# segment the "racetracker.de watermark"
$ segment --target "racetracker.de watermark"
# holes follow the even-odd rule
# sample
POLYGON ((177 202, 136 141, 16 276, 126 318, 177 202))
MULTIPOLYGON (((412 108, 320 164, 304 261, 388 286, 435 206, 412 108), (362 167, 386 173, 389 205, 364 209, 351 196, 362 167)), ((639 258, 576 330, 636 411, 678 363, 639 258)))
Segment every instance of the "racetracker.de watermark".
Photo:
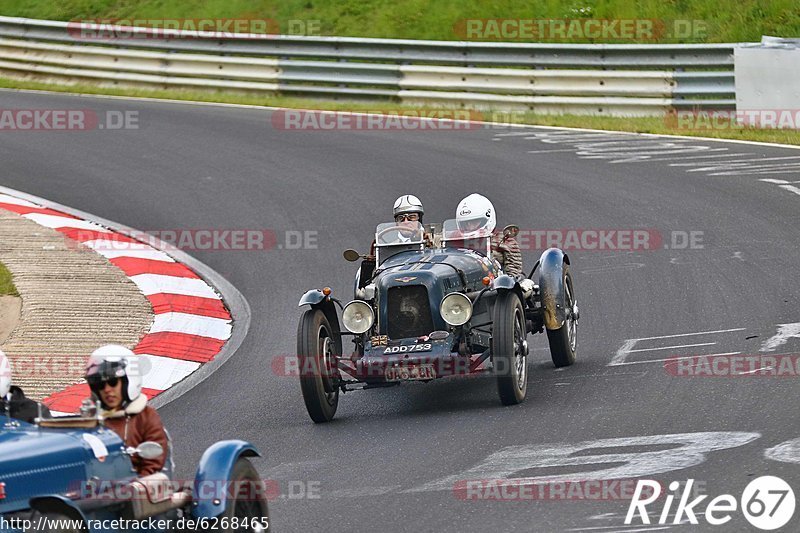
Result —
POLYGON ((139 112, 132 110, 109 110, 100 112, 88 109, 45 109, 39 108, 17 109, 0 108, 0 132, 9 131, 77 131, 100 130, 134 130, 139 129, 139 112))
MULTIPOLYGON (((8 354, 11 375, 14 380, 33 380, 51 378, 55 376, 80 376, 84 374, 89 360, 89 354, 83 354, 42 355, 30 354, 14 355, 8 354)), ((129 376, 136 376, 145 377, 153 370, 153 366, 148 356, 129 356, 126 371, 129 376)), ((2 369, 0 369, 0 375, 2 375, 2 369)))
POLYGON ((480 111, 466 110, 414 110, 404 109, 393 111, 367 112, 295 110, 287 109, 272 112, 271 123, 274 129, 281 130, 310 131, 335 131, 388 130, 435 131, 472 130, 484 128, 480 122, 487 119, 480 111))
POLYGON ((800 129, 800 109, 738 109, 736 110, 715 110, 679 111, 667 114, 665 118, 665 124, 671 128, 689 131, 727 131, 751 128, 790 129, 800 129))
POLYGON ((753 355, 735 354, 722 354, 718 355, 679 356, 668 358, 664 365, 665 370, 671 375, 677 377, 720 377, 731 378, 764 377, 796 378, 800 376, 800 354, 783 354, 771 355, 757 354, 753 355))
POLYGON ((122 483, 117 479, 107 480, 93 479, 86 481, 74 481, 69 488, 69 496, 87 500, 110 502, 144 500, 160 500, 168 498, 171 494, 185 490, 191 490, 193 501, 211 501, 223 498, 236 498, 242 501, 251 501, 285 499, 298 500, 317 500, 322 498, 321 480, 292 480, 262 479, 256 482, 249 480, 236 481, 227 479, 185 480, 158 479, 152 480, 140 479, 133 483, 122 483))
POLYGON ((709 32, 708 23, 703 20, 681 19, 670 20, 662 19, 612 19, 590 18, 496 18, 478 19, 461 19, 453 25, 454 35, 463 40, 486 41, 563 41, 567 42, 584 41, 630 41, 635 42, 652 41, 705 39, 709 32))
POLYGON ((116 251, 139 250, 149 246, 169 252, 171 250, 194 251, 260 251, 285 250, 313 250, 318 248, 318 232, 314 230, 292 230, 278 231, 267 229, 222 228, 204 228, 200 229, 158 229, 143 231, 132 231, 127 236, 115 234, 99 234, 95 231, 87 230, 77 230, 70 233, 73 242, 82 243, 96 251, 116 251))
POLYGON ((316 36, 322 33, 322 21, 317 19, 292 19, 280 20, 269 18, 247 17, 237 18, 112 18, 76 19, 67 23, 67 32, 73 39, 95 41, 141 39, 188 39, 213 37, 218 38, 231 38, 238 37, 250 40, 275 39, 282 35, 305 36, 316 36))
POLYGON ((458 480, 453 487, 453 494, 458 500, 521 501, 607 501, 632 500, 637 484, 637 479, 615 479, 560 481, 520 479, 476 479, 474 480, 458 480))
POLYGON ((680 250, 695 250, 704 248, 704 232, 699 230, 678 230, 666 231, 650 228, 563 228, 559 229, 521 229, 516 238, 521 250, 542 250, 552 247, 557 247, 567 251, 651 251, 663 249, 680 250))

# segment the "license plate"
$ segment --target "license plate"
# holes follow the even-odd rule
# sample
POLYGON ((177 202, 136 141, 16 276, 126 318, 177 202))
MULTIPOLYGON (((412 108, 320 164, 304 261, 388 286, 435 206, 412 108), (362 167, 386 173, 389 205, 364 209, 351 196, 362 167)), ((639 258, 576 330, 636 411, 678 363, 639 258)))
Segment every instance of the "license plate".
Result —
POLYGON ((407 345, 402 345, 390 346, 386 348, 383 353, 388 354, 411 353, 428 352, 432 350, 432 343, 417 343, 419 344, 407 345))
POLYGON ((422 365, 406 366, 394 366, 386 368, 386 381, 392 381, 423 380, 436 379, 436 372, 432 364, 420 364, 422 365))

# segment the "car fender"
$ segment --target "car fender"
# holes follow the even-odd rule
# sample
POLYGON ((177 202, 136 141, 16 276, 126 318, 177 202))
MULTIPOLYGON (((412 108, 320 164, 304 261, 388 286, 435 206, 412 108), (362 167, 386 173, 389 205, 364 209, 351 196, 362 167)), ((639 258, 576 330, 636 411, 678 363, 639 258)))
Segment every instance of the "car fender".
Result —
POLYGON ((499 276, 493 280, 492 287, 496 290, 510 290, 514 289, 517 285, 516 279, 510 276, 504 274, 499 276))
POLYGON ((64 515, 67 519, 74 520, 81 523, 81 532, 89 533, 88 522, 87 518, 75 502, 63 496, 57 495, 50 495, 31 498, 29 503, 32 510, 37 511, 46 515, 56 515, 54 514, 64 515))
POLYGON ((330 297, 326 297, 320 289, 313 289, 306 292, 301 299, 299 303, 299 307, 307 305, 314 309, 319 309, 323 311, 334 333, 334 339, 336 343, 336 353, 342 354, 341 330, 337 312, 333 301, 330 297))
POLYGON ((568 256, 559 248, 551 248, 542 253, 539 263, 539 282, 545 326, 548 330, 557 330, 562 326, 565 320, 565 295, 563 283, 563 263, 570 264, 568 256))
POLYGON ((229 480, 235 463, 241 457, 260 457, 261 455, 252 443, 239 440, 227 440, 217 442, 206 450, 200 460, 194 482, 192 513, 194 518, 210 518, 218 516, 224 512, 227 500, 228 484, 222 482, 229 480))
POLYGON ((312 307, 321 303, 325 300, 326 297, 321 290, 317 289, 313 289, 306 292, 301 298, 297 307, 301 307, 305 305, 311 305, 312 307))

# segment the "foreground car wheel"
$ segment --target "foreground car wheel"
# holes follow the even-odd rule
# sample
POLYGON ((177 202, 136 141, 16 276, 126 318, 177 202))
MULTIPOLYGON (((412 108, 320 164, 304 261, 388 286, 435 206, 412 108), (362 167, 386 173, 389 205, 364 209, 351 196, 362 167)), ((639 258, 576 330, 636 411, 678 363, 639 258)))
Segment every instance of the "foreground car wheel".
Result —
POLYGON ((509 291, 498 295, 494 309, 493 333, 492 337, 493 353, 493 363, 497 379, 498 391, 502 405, 512 405, 521 403, 525 399, 527 390, 527 349, 525 323, 523 306, 516 294, 509 291))
POLYGON ((239 458, 234 465, 230 479, 233 495, 227 499, 225 511, 220 517, 220 525, 225 525, 230 527, 217 529, 218 531, 231 532, 261 532, 268 531, 269 527, 268 509, 264 483, 254 466, 245 458, 239 458))
POLYGON ((297 349, 302 393, 309 416, 316 423, 329 422, 334 416, 338 406, 339 390, 339 373, 336 367, 336 348, 338 344, 333 337, 332 329, 323 312, 317 309, 309 309, 302 315, 298 329, 297 349))
MULTIPOLYGON (((81 528, 69 527, 69 524, 74 523, 74 518, 68 516, 60 513, 42 513, 35 511, 31 513, 29 520, 35 527, 25 530, 25 533, 36 531, 46 533, 83 533, 89 530, 81 528), (41 521, 43 527, 39 529, 36 528, 41 521)), ((2 531, 6 531, 4 528, 2 531)))
POLYGON ((549 343, 552 361, 556 367, 563 367, 572 365, 575 361, 577 345, 577 322, 578 318, 577 305, 575 300, 571 275, 568 269, 568 264, 563 264, 564 296, 566 315, 564 324, 558 330, 547 330, 547 334, 549 343))

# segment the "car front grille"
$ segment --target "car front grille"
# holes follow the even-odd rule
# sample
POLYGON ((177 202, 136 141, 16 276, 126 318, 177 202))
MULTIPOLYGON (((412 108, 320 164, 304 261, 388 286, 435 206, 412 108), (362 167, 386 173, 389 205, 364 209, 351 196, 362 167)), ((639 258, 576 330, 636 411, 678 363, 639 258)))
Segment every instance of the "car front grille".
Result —
POLYGON ((417 337, 430 334, 434 329, 427 291, 423 285, 409 286, 389 287, 387 297, 388 303, 387 307, 388 335, 390 339, 399 339, 417 337))

